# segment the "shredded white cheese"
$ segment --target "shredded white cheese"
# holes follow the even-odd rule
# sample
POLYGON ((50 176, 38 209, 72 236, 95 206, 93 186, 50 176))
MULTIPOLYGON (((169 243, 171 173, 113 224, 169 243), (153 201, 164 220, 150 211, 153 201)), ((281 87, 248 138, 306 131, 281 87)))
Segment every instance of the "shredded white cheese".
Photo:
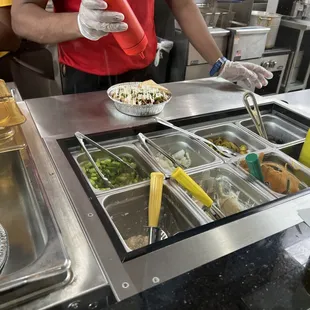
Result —
POLYGON ((134 105, 141 105, 158 104, 166 101, 171 97, 168 93, 157 88, 146 86, 133 86, 127 85, 125 86, 121 86, 116 89, 114 93, 112 93, 112 98, 116 100, 127 104, 134 105))

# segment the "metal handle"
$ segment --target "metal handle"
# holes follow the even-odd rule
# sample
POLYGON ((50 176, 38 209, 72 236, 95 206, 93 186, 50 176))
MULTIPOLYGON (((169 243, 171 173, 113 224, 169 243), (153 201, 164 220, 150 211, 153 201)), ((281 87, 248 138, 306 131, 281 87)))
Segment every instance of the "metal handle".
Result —
POLYGON ((131 170, 135 172, 136 172, 136 170, 123 160, 118 156, 116 155, 112 152, 102 146, 86 136, 79 132, 76 132, 75 135, 78 139, 79 141, 82 140, 82 141, 84 140, 88 141, 88 142, 102 151, 106 153, 117 161, 128 167, 131 170))
POLYGON ((270 21, 273 19, 270 17, 264 17, 260 16, 258 18, 261 20, 265 20, 270 21))
POLYGON ((160 153, 170 160, 174 165, 176 167, 181 167, 182 169, 186 169, 186 167, 185 167, 176 161, 171 155, 166 152, 155 143, 146 137, 141 133, 139 133, 138 136, 138 138, 141 143, 145 148, 151 156, 155 157, 155 156, 147 145, 148 144, 158 151, 160 153))
POLYGON ((199 140, 207 144, 208 144, 213 147, 217 148, 217 146, 208 140, 195 134, 181 128, 174 125, 173 124, 158 117, 155 117, 155 119, 157 122, 170 128, 180 132, 188 136, 193 138, 194 139, 199 140))
POLYGON ((261 136, 267 140, 268 140, 268 136, 264 125, 263 122, 256 99, 254 94, 250 92, 248 92, 244 94, 243 100, 246 108, 258 132, 260 136, 261 136), (249 98, 251 98, 253 102, 253 106, 252 107, 249 101, 249 98))
POLYGON ((157 122, 170 128, 180 132, 188 136, 194 138, 192 139, 198 140, 211 146, 217 150, 217 151, 225 156, 228 156, 222 152, 215 144, 206 139, 188 131, 181 128, 173 125, 173 124, 162 119, 158 117, 154 117, 157 122))
POLYGON ((98 174, 105 183, 107 183, 110 188, 114 188, 114 187, 106 177, 105 177, 97 166, 95 162, 89 152, 84 143, 84 139, 86 140, 90 139, 88 138, 79 132, 76 132, 75 135, 84 151, 89 160, 92 164, 94 168, 98 174))

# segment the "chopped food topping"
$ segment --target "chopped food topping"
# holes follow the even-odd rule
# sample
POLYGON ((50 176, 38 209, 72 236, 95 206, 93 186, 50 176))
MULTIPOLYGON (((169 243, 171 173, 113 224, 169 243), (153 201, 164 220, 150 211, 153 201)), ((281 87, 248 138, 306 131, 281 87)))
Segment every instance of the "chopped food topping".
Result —
POLYGON ((136 249, 141 248, 148 245, 148 238, 147 236, 137 235, 138 236, 133 236, 129 238, 125 241, 127 245, 131 250, 135 250, 136 249))
MULTIPOLYGON (((260 153, 259 158, 261 166, 265 184, 272 190, 277 193, 286 195, 287 194, 297 193, 302 189, 308 187, 304 183, 299 180, 293 173, 288 170, 288 162, 284 165, 278 162, 275 162, 271 160, 268 160, 268 154, 266 159, 265 153, 260 153)), ((249 171, 248 166, 245 160, 240 161, 240 166, 247 171, 249 171)))
MULTIPOLYGON (((130 169, 125 165, 118 161, 117 161, 110 157, 104 157, 96 160, 96 164, 102 173, 110 182, 115 188, 137 183, 148 179, 143 177, 136 172, 130 169)), ((93 187, 97 189, 105 191, 110 189, 106 185, 90 162, 86 161, 81 164, 81 168, 88 178, 93 187)), ((130 156, 124 156, 120 158, 127 163, 134 169, 138 166, 137 165, 130 156)))
POLYGON ((213 143, 217 146, 222 146, 232 150, 233 151, 237 153, 243 154, 243 155, 248 153, 248 149, 246 145, 244 144, 240 145, 240 147, 239 147, 234 143, 226 139, 221 137, 219 137, 212 139, 208 139, 209 141, 213 143))
MULTIPOLYGON (((171 155, 176 161, 177 162, 183 166, 183 167, 188 168, 191 166, 191 160, 188 152, 182 149, 182 150, 179 151, 171 155)), ((175 168, 174 164, 167 158, 163 155, 162 154, 158 154, 156 157, 157 162, 159 163, 161 167, 169 171, 174 170, 175 168)))

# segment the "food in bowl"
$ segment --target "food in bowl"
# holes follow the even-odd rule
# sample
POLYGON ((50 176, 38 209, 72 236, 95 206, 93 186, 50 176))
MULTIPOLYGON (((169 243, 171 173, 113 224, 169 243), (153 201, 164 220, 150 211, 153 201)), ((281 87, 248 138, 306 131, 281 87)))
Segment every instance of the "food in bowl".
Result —
POLYGON ((145 81, 145 82, 134 84, 121 84, 112 91, 111 96, 114 100, 127 104, 143 106, 146 105, 154 105, 162 103, 167 101, 171 98, 171 94, 169 90, 157 84, 153 81, 145 81))

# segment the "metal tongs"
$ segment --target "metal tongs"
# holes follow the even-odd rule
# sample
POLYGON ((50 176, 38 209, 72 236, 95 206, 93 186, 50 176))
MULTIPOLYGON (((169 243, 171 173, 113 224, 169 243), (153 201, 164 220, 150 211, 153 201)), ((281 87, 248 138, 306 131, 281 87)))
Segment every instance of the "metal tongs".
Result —
POLYGON ((262 119, 256 99, 254 94, 250 92, 246 92, 244 95, 243 100, 246 108, 256 128, 259 135, 267 140, 268 140, 268 136, 262 119), (253 102, 253 106, 252 107, 249 101, 249 98, 251 98, 253 102))
POLYGON ((136 172, 136 170, 127 163, 124 161, 119 157, 110 151, 94 141, 86 136, 79 132, 76 132, 75 135, 84 151, 86 155, 96 171, 103 181, 107 183, 110 188, 114 188, 114 187, 106 177, 105 177, 97 166, 94 160, 85 145, 84 140, 85 140, 90 144, 94 146, 102 151, 106 153, 110 156, 130 169, 136 172))
POLYGON ((141 133, 139 133, 138 136, 138 138, 141 144, 150 155, 155 158, 156 156, 151 150, 148 146, 149 145, 155 149, 164 156, 172 162, 175 167, 181 167, 182 169, 186 169, 186 167, 185 167, 179 163, 169 154, 160 147, 150 139, 141 133))
POLYGON ((222 146, 218 146, 208 140, 193 133, 181 128, 174 125, 173 124, 158 117, 154 117, 157 122, 170 128, 180 132, 194 139, 202 142, 212 147, 224 156, 229 158, 237 156, 237 154, 231 150, 227 148, 222 146))

